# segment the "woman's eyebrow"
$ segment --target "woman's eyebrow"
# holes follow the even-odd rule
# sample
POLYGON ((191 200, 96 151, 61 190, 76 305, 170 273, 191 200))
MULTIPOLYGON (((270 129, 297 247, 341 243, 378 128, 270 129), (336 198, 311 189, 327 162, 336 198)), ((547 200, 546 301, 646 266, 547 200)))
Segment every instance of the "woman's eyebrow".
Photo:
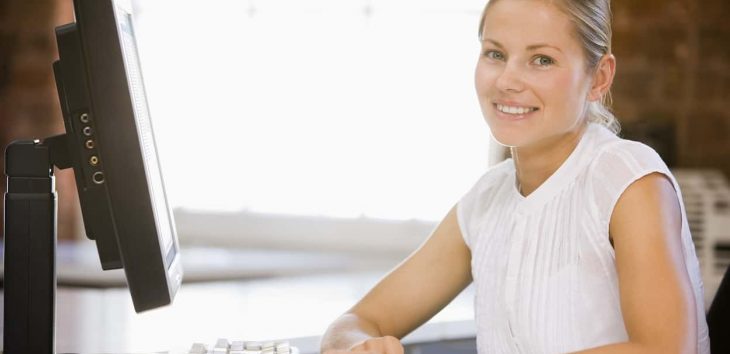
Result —
POLYGON ((485 38, 484 40, 483 38, 483 42, 489 42, 502 49, 504 49, 504 46, 502 44, 495 40, 489 38, 485 38))
MULTIPOLYGON (((562 53, 561 49, 555 46, 543 43, 537 43, 539 44, 535 44, 529 45, 525 48, 529 51, 531 51, 546 47, 548 48, 552 48, 562 53)), ((504 46, 499 42, 493 39, 489 38, 485 38, 482 42, 489 42, 498 47, 504 50, 504 46)))
POLYGON ((527 46, 526 49, 530 51, 545 47, 554 49, 562 53, 562 50, 559 48, 558 47, 547 44, 539 43, 541 44, 535 44, 527 46))

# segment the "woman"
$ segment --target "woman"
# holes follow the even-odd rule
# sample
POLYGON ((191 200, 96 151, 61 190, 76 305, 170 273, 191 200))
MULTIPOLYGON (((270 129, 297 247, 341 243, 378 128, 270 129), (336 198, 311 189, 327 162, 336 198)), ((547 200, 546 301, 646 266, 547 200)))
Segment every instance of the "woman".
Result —
POLYGON ((329 328, 322 341, 323 353, 404 353, 399 339, 429 319, 474 280, 476 291, 477 346, 480 353, 710 353, 700 272, 677 183, 664 163, 650 147, 616 137, 617 123, 604 106, 614 76, 616 61, 610 50, 610 0, 493 0, 484 8, 479 31, 482 49, 476 69, 475 82, 481 109, 496 141, 510 148, 512 157, 490 168, 444 219, 425 243, 329 328))

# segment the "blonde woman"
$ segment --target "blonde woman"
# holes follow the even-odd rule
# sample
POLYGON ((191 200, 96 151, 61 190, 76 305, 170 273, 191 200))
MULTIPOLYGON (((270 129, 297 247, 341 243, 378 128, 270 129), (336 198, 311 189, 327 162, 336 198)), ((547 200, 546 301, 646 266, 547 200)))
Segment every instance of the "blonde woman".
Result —
POLYGON ((648 146, 616 137, 619 125, 604 105, 616 70, 616 58, 611 54, 610 0, 491 0, 485 8, 478 31, 482 49, 476 66, 475 85, 483 115, 496 141, 510 149, 511 158, 491 167, 441 222, 426 242, 329 328, 322 341, 322 353, 404 353, 399 339, 432 317, 472 281, 476 286, 475 310, 478 353, 709 353, 709 339, 705 318, 700 273, 678 185, 658 155, 648 146))

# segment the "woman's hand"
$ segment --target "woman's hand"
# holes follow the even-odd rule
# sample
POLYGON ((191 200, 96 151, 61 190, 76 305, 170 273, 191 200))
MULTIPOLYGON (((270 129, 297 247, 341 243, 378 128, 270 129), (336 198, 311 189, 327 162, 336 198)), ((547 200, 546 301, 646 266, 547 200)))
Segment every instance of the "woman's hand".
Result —
POLYGON ((392 336, 380 337, 370 338, 361 342, 357 343, 347 350, 327 350, 322 354, 404 354, 404 347, 398 339, 392 336))

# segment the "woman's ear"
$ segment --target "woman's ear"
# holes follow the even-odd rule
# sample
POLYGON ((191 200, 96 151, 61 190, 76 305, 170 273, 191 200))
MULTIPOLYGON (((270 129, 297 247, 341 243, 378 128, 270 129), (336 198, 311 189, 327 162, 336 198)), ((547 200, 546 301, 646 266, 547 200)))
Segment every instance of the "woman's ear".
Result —
POLYGON ((607 54, 602 57, 593 76, 593 82, 588 97, 588 101, 595 101, 599 100, 609 91, 612 84, 616 69, 616 60, 613 54, 607 54))

